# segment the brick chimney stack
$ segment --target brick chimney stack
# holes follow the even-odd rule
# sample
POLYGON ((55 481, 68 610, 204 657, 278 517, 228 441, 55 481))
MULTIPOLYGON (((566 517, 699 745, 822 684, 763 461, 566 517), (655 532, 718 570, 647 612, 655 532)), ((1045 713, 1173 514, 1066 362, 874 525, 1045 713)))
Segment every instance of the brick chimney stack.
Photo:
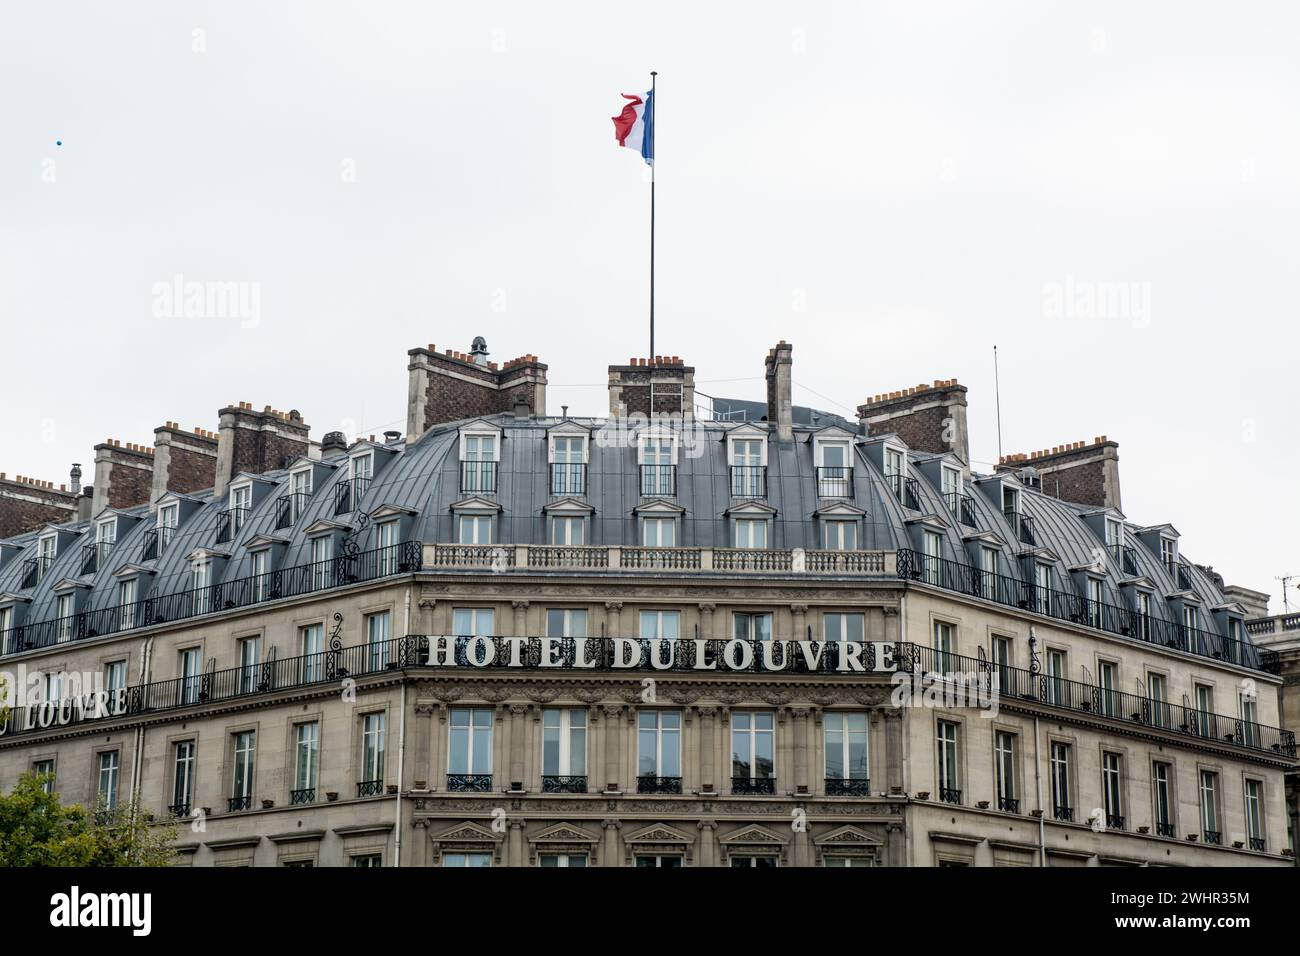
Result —
POLYGON ((40 528, 45 524, 78 520, 79 489, 68 490, 66 484, 55 487, 53 483, 22 476, 10 477, 0 472, 0 538, 7 538, 40 528))
POLYGON ((105 507, 126 508, 149 502, 153 482, 154 452, 153 447, 131 443, 125 443, 111 438, 95 446, 93 497, 91 508, 92 516, 98 515, 105 507))
POLYGON ((409 374, 406 443, 413 444, 432 426, 447 422, 514 411, 515 404, 522 401, 533 416, 546 416, 545 396, 548 366, 530 353, 500 365, 488 360, 486 341, 476 336, 469 354, 448 349, 439 354, 434 344, 409 350, 409 374))
POLYGON ((214 498, 223 496, 233 477, 242 472, 258 474, 284 467, 293 458, 307 454, 310 447, 309 428, 298 411, 281 412, 268 405, 259 412, 247 401, 220 409, 215 476, 213 487, 214 498))
POLYGON ((150 501, 155 502, 168 492, 189 493, 213 487, 215 483, 218 448, 218 434, 201 428, 184 430, 175 422, 169 421, 154 430, 154 465, 150 501))
POLYGON ((858 407, 857 412, 869 435, 896 433, 912 449, 934 453, 951 452, 968 466, 970 461, 967 419, 966 387, 959 384, 956 379, 934 380, 932 385, 921 384, 907 389, 879 394, 858 407))
POLYGON ((694 367, 685 365, 679 356, 657 356, 652 358, 630 358, 628 365, 612 365, 608 367, 609 408, 611 417, 624 417, 635 414, 649 416, 666 414, 679 416, 684 420, 694 419, 694 367))
POLYGON ((765 361, 765 370, 767 391, 768 421, 775 426, 779 442, 783 444, 793 442, 792 385, 792 346, 783 340, 770 350, 765 361))
POLYGON ((1025 454, 1003 455, 997 467, 997 471, 1016 471, 1028 466, 1034 468, 1039 475, 1042 493, 1073 503, 1122 510, 1118 466, 1118 444, 1104 436, 1095 436, 1091 443, 1081 441, 1025 454))

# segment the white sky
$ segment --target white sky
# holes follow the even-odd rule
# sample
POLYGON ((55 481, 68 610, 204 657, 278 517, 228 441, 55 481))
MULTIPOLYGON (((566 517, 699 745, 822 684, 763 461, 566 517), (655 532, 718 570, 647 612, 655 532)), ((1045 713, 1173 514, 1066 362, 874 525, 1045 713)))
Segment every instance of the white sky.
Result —
POLYGON ((874 393, 950 376, 968 385, 975 467, 988 471, 997 454, 991 346, 1001 353, 1004 452, 1027 451, 1104 434, 1119 441, 1125 514, 1138 523, 1173 522, 1187 557, 1279 599, 1278 574, 1298 573, 1295 386, 1300 12, 1290 3, 660 3, 649 6, 584 3, 31 3, 7 6, 0 38, 0 308, 7 346, 0 353, 0 470, 64 482, 74 459, 91 479, 92 445, 109 437, 146 443, 164 419, 216 429, 216 408, 239 401, 301 409, 316 438, 335 428, 366 434, 404 425, 407 348, 430 342, 463 350, 481 333, 498 361, 533 351, 550 365, 549 408, 603 414, 605 366, 646 352, 648 192, 639 158, 614 146, 609 118, 659 70, 658 350, 694 363, 701 392, 761 399, 764 353, 782 336, 795 344, 795 401, 845 413, 874 393), (257 282, 259 320, 156 318, 151 288, 178 273, 192 280, 257 282), (1069 282, 1077 293, 1115 283, 1138 292, 1131 313, 1096 317, 1049 304, 1069 282))

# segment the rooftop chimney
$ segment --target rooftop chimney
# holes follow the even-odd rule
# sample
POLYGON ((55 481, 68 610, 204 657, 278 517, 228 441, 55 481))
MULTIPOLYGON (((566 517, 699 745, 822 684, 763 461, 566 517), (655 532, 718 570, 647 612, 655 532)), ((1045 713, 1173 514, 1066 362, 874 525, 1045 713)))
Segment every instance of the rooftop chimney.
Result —
POLYGON ((341 431, 332 431, 325 434, 321 442, 320 449, 322 456, 338 452, 346 452, 348 445, 345 434, 341 431))
POLYGON ((95 446, 94 492, 91 507, 92 516, 98 515, 105 507, 128 508, 149 502, 153 483, 154 451, 153 447, 129 443, 124 445, 117 439, 109 439, 95 446))
POLYGON ((966 465, 970 463, 966 408, 966 387, 959 384, 956 379, 934 380, 932 385, 922 384, 907 389, 879 394, 858 407, 857 413, 869 436, 895 433, 912 449, 934 453, 952 453, 966 465))
POLYGON ((434 345, 409 350, 409 376, 406 438, 408 444, 415 443, 432 425, 512 411, 517 399, 522 399, 533 415, 544 416, 547 366, 532 354, 524 355, 500 365, 489 361, 485 340, 476 336, 469 355, 448 349, 440 354, 434 345))
POLYGON ((608 367, 609 408, 611 417, 624 417, 637 414, 649 417, 655 415, 675 415, 685 420, 694 418, 694 367, 685 366, 681 358, 676 356, 657 356, 645 359, 631 358, 628 365, 612 365, 608 367))
POLYGON ((242 472, 258 474, 283 467, 295 457, 307 455, 310 447, 309 428, 298 411, 281 412, 267 405, 259 413, 250 403, 241 402, 220 410, 216 471, 212 494, 218 498, 224 495, 232 478, 242 472))
POLYGON ((1089 443, 1082 441, 1029 453, 1002 456, 997 467, 997 471, 1017 471, 1026 466, 1032 466, 1038 473, 1041 491, 1047 495, 1078 504, 1122 510, 1118 466, 1118 443, 1098 435, 1089 443))
POLYGON ((779 443, 789 443, 793 441, 792 392, 792 346, 783 340, 768 352, 765 362, 767 394, 767 416, 769 423, 774 423, 779 443))
POLYGON ((154 430, 154 465, 150 501, 155 503, 168 492, 189 493, 213 487, 215 483, 219 439, 216 433, 200 428, 182 429, 177 422, 169 421, 154 430))
POLYGON ((56 488, 53 483, 20 476, 10 477, 0 472, 0 538, 7 538, 37 529, 48 523, 68 522, 78 519, 79 497, 75 489, 56 488))

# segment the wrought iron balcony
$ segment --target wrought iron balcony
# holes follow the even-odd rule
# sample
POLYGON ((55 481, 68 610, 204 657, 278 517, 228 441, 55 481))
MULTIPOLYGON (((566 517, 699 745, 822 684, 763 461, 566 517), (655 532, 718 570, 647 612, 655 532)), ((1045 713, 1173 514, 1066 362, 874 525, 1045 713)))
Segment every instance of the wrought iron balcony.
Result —
POLYGON ((1266 846, 1264 838, 1260 837, 1249 837, 1249 846, 1251 850, 1259 852, 1265 852, 1266 846))
POLYGON ((315 803, 316 797, 316 787, 297 789, 291 791, 290 800, 290 805, 303 805, 315 803))
POLYGON ((732 465, 730 469, 730 493, 732 498, 762 499, 767 497, 767 466, 753 465, 732 465))
POLYGON ((884 475, 886 484, 895 498, 906 508, 912 510, 919 510, 919 483, 917 479, 900 474, 891 474, 884 475))
POLYGON ((817 497, 822 498, 841 498, 850 499, 854 497, 853 468, 848 466, 818 466, 816 472, 817 497))
POLYGON ((1116 569, 1125 576, 1132 576, 1137 574, 1136 549, 1132 547, 1119 544, 1112 544, 1107 548, 1115 563, 1116 569))
POLYGON ((1105 817, 1106 821, 1106 826, 1108 829, 1121 831, 1126 829, 1126 819, 1124 815, 1107 813, 1105 817))
POLYGON ((825 793, 829 796, 854 796, 863 797, 870 796, 870 780, 866 778, 825 778, 825 793))
POLYGON ((461 462, 460 492, 466 494, 496 495, 498 486, 498 463, 494 461, 486 461, 470 460, 461 462))
POLYGON ((1159 836, 1172 838, 1176 836, 1173 822, 1156 822, 1155 827, 1157 835, 1159 836))
POLYGON ((231 542, 242 527, 247 516, 247 508, 237 507, 218 512, 216 524, 216 543, 220 544, 231 542))
POLYGON ((1017 798, 998 796, 998 809, 1001 811, 1016 814, 1020 813, 1020 800, 1017 798))
POLYGON ((1037 546, 1037 536, 1034 521, 1030 516, 1015 512, 1004 512, 1004 517, 1012 527, 1017 537, 1021 543, 1031 546, 1037 546))
POLYGON ((310 499, 310 495, 302 492, 288 492, 283 494, 276 500, 275 513, 275 529, 283 529, 291 527, 305 510, 310 499))
POLYGON ((447 778, 447 789, 452 792, 474 792, 487 793, 492 791, 492 774, 452 774, 448 773, 447 778))
POLYGON ((227 802, 227 812, 235 812, 249 810, 251 806, 252 799, 251 795, 235 796, 230 797, 227 802))
POLYGON ((95 573, 105 562, 115 542, 107 541, 98 541, 82 546, 82 556, 80 574, 85 575, 95 573))
POLYGON ((141 556, 142 560, 156 560, 166 551, 174 537, 175 527, 168 525, 161 525, 146 530, 142 539, 142 549, 141 556))
POLYGON ((382 795, 384 791, 384 783, 382 779, 359 781, 357 784, 357 798, 382 795))
POLYGON ((647 464, 640 466, 640 496, 645 497, 674 497, 677 492, 677 466, 668 464, 647 464))
POLYGON ((1208 829, 1203 831, 1203 842, 1207 845, 1218 846, 1222 846, 1222 832, 1208 829))
POLYGON ((963 525, 970 527, 976 526, 974 503, 972 498, 968 495, 955 492, 949 492, 944 495, 945 503, 952 517, 963 525))
POLYGON ((335 500, 334 515, 351 513, 359 510, 362 497, 368 489, 371 481, 370 477, 356 477, 342 480, 335 487, 335 500))
POLYGON ((588 793, 587 775, 543 775, 541 779, 543 793, 572 793, 577 794, 588 793))
POLYGON ((1071 807, 1058 805, 1054 807, 1054 819, 1058 821, 1067 822, 1073 822, 1074 818, 1074 809, 1071 807))
POLYGON ((550 464, 550 495, 555 496, 582 496, 586 494, 587 488, 587 465, 583 463, 557 463, 550 464))
POLYGON ((1177 585, 1180 591, 1193 590, 1193 584, 1190 570, 1186 564, 1180 562, 1175 566, 1176 574, 1175 574, 1177 585))
POLYGON ((637 794, 682 794, 682 777, 638 776, 637 781, 637 794))
POLYGON ((962 790, 958 788, 939 787, 939 796, 941 801, 952 804, 961 804, 962 790))
POLYGON ((774 777, 759 778, 745 777, 733 777, 731 783, 731 793, 741 795, 772 795, 776 793, 774 777))
POLYGON ((38 556, 24 560, 22 581, 21 588, 26 589, 34 587, 43 579, 54 559, 47 556, 38 556))
POLYGON ((187 802, 169 805, 168 810, 172 817, 179 819, 183 819, 189 815, 191 808, 191 804, 187 802))

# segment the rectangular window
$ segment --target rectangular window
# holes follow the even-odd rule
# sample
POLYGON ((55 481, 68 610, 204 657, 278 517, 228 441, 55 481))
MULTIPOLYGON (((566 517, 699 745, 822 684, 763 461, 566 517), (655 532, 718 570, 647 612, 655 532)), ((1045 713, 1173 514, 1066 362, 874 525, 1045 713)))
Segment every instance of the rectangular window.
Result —
POLYGON ((816 444, 817 464, 817 488, 818 496, 824 498, 844 498, 850 496, 852 471, 849 446, 847 442, 820 442, 816 444))
POLYGON ((557 638, 587 637, 587 609, 557 608, 548 608, 546 612, 546 636, 557 638))
POLYGON ((39 777, 44 777, 41 783, 41 791, 48 794, 55 792, 55 761, 51 759, 33 761, 32 772, 39 777))
POLYGON ((253 602, 261 602, 267 599, 269 594, 267 573, 268 569, 268 549, 250 552, 250 596, 253 602))
POLYGON ((311 575, 313 589, 320 589, 333 586, 334 581, 333 552, 333 540, 328 534, 311 539, 310 558, 312 568, 311 575))
POLYGON ((201 650, 197 648, 189 648, 180 651, 180 664, 179 668, 181 677, 180 700, 181 704, 193 704, 198 702, 199 698, 201 675, 201 650))
POLYGON ((74 637, 76 629, 76 623, 74 615, 74 597, 72 593, 64 593, 57 596, 56 603, 56 614, 58 622, 57 638, 59 642, 70 641, 74 637))
POLYGON ((375 671, 381 670, 388 666, 391 616, 389 611, 374 613, 365 617, 368 652, 368 670, 375 671))
POLYGON ((867 781, 869 777, 868 734, 868 721, 866 713, 831 712, 824 714, 824 736, 825 778, 828 782, 851 780, 867 781))
POLYGON ((1052 704, 1063 705, 1067 702, 1066 691, 1066 680, 1067 670, 1065 653, 1059 650, 1049 649, 1047 653, 1047 701, 1052 704))
POLYGON ((115 750, 100 753, 98 763, 98 807, 107 810, 113 810, 117 807, 118 799, 118 786, 120 766, 119 752, 115 750))
POLYGON ((1170 837, 1174 836, 1174 826, 1172 817, 1171 768, 1169 764, 1162 762, 1153 762, 1152 770, 1153 815, 1155 819, 1157 835, 1170 837))
POLYGON ((491 855, 487 853, 444 853, 442 859, 442 867, 491 867, 491 855))
POLYGON ((955 666, 955 630, 952 624, 936 620, 933 624, 933 631, 935 662, 934 667, 937 672, 944 674, 952 673, 955 666))
POLYGON ((1143 640, 1148 641, 1152 639, 1151 608, 1151 595, 1146 592, 1138 591, 1137 596, 1138 632, 1137 636, 1143 640))
POLYGON ((232 789, 231 797, 244 803, 244 808, 248 807, 252 797, 256 746, 256 731, 249 730, 234 734, 232 789))
POLYGON ((354 868, 382 868, 382 854, 357 854, 350 857, 350 866, 354 868))
POLYGON ((551 519, 551 531, 550 544, 560 546, 583 546, 587 545, 586 536, 586 518, 575 516, 556 516, 551 519))
POLYGON ((676 521, 672 518, 645 518, 642 522, 642 545, 649 547, 676 547, 675 534, 676 521))
POLYGON ((1166 727, 1171 726, 1171 717, 1169 713, 1167 691, 1167 682, 1164 675, 1152 673, 1148 675, 1148 706, 1152 725, 1158 727, 1166 727))
POLYGON ((1073 818, 1073 809, 1071 801, 1070 780, 1070 745, 1053 741, 1050 750, 1050 767, 1051 789, 1055 819, 1070 822, 1073 818))
POLYGON ((995 735, 995 765, 998 809, 1006 812, 1019 813, 1019 806, 1017 780, 1016 735, 1006 731, 997 731, 995 735))
POLYGON ((997 668, 999 681, 999 688, 1001 692, 1010 693, 1015 686, 1015 676, 1013 672, 1012 639, 1008 637, 995 635, 992 639, 993 662, 997 668))
POLYGON ((1215 772, 1202 770, 1200 774, 1200 785, 1202 824, 1204 835, 1204 840, 1207 844, 1218 845, 1222 842, 1219 824, 1218 789, 1218 776, 1215 772))
POLYGON ((922 536, 923 548, 923 576, 926 583, 937 585, 941 583, 941 572, 942 538, 938 533, 930 531, 924 531, 922 536))
POLYGON ((1090 626, 1098 628, 1102 627, 1103 616, 1102 599, 1102 583, 1100 579, 1089 577, 1087 581, 1087 622, 1090 626))
POLYGON ((1160 543, 1161 559, 1167 570, 1171 576, 1176 576, 1177 554, 1177 541, 1167 538, 1161 538, 1160 543))
POLYGON ((1123 814, 1121 794, 1122 774, 1122 757, 1119 753, 1107 752, 1103 754, 1102 777, 1102 786, 1106 819, 1106 827, 1110 829, 1125 829, 1123 814))
POLYGON ((863 613, 854 613, 828 612, 823 615, 823 639, 829 641, 848 641, 859 642, 863 640, 865 621, 863 613))
POLYGON ((733 520, 733 548, 759 549, 767 548, 767 521, 763 519, 746 519, 738 518, 733 520))
POLYGON ((177 742, 174 747, 173 789, 171 811, 175 816, 184 817, 190 813, 193 804, 196 742, 192 740, 177 742))
POLYGON ((384 778, 385 767, 386 731, 386 714, 379 712, 364 715, 362 719, 362 777, 365 782, 381 782, 384 778))
POLYGON ((455 608, 453 612, 453 626, 455 635, 461 637, 482 637, 493 636, 495 632, 494 623, 494 608, 455 608))
POLYGON ((1039 613, 1048 615, 1052 614, 1051 566, 1041 562, 1035 564, 1034 610, 1039 613))
POLYGON ((115 694, 126 687, 127 669, 127 662, 123 660, 106 663, 104 671, 104 685, 109 697, 109 703, 112 707, 115 694))
POLYGON ((300 629, 300 641, 302 661, 302 678, 304 683, 311 683, 323 679, 325 671, 323 652, 323 624, 306 625, 300 629))
POLYGON ((291 802, 298 803, 314 802, 318 779, 319 761, 320 726, 317 720, 296 724, 294 789, 296 792, 291 802))
POLYGON ((979 596, 993 600, 998 599, 998 549, 990 546, 980 546, 980 562, 978 580, 979 596))
POLYGON ((765 781, 774 780, 774 737, 775 717, 769 712, 733 711, 731 717, 732 775, 734 787, 736 781, 765 781))
POLYGON ((450 739, 448 771, 451 776, 490 776, 492 772, 492 710, 488 708, 452 708, 450 718, 450 739))
POLYGON ((373 454, 368 453, 356 456, 350 459, 350 472, 353 479, 369 480, 373 475, 373 454))
POLYGON ((238 641, 239 661, 239 693, 244 694, 250 693, 257 689, 259 684, 259 677, 260 649, 261 641, 260 637, 250 637, 238 641))
POLYGON ((1245 808, 1247 833, 1251 849, 1260 851, 1264 849, 1263 808, 1263 781, 1248 778, 1245 782, 1245 808))
POLYGON ((1258 718, 1257 700, 1242 693, 1238 695, 1239 701, 1239 710, 1241 721, 1241 735, 1243 743, 1249 747, 1258 747, 1261 739, 1258 718))
POLYGON ((1118 709, 1118 669, 1115 663, 1107 661, 1099 661, 1098 668, 1099 709, 1104 716, 1116 716, 1118 709))
POLYGON ((543 710, 543 777, 553 778, 552 782, 572 783, 574 778, 585 778, 587 773, 586 761, 587 715, 585 710, 574 708, 548 708, 543 710))
POLYGON ((957 804, 961 802, 960 780, 958 766, 958 726, 954 722, 941 720, 937 725, 937 762, 939 793, 940 799, 946 802, 957 804))
POLYGON ((484 545, 491 544, 493 540, 492 531, 493 519, 492 515, 460 515, 458 522, 458 543, 465 545, 484 545))
POLYGON ((733 638, 740 640, 770 640, 772 636, 772 613, 734 612, 733 617, 733 638))
POLYGON ((826 550, 843 551, 858 550, 858 525, 856 521, 846 520, 826 520, 821 522, 822 536, 822 548, 826 550))
POLYGON ((179 522, 179 505, 175 503, 170 503, 159 508, 157 515, 157 530, 155 551, 152 557, 160 558, 170 544, 179 522))
POLYGON ((638 714, 638 776, 643 777, 681 779, 680 737, 681 733, 681 713, 676 711, 643 711, 638 714))
POLYGON ((468 493, 494 493, 496 488, 497 439, 495 435, 467 435, 462 438, 461 491, 468 493))
POLYGON ((540 854, 539 859, 539 867, 555 867, 559 868, 570 867, 585 868, 587 864, 587 856, 582 854, 540 854))
POLYGON ((117 605, 119 609, 118 618, 118 630, 131 629, 134 625, 135 606, 137 590, 137 580, 133 578, 119 581, 117 591, 117 605))
POLYGON ((398 532, 399 526, 397 521, 393 520, 379 523, 376 528, 376 547, 378 551, 378 575, 385 576, 394 573, 399 570, 398 563, 398 532))
POLYGON ((1196 711, 1195 716, 1195 732, 1201 736, 1214 736, 1213 717, 1214 712, 1213 701, 1213 690, 1209 685, 1197 684, 1193 686, 1196 711))
POLYGON ((666 639, 674 640, 680 638, 680 611, 654 611, 642 610, 639 615, 640 631, 640 636, 643 640, 666 639))

